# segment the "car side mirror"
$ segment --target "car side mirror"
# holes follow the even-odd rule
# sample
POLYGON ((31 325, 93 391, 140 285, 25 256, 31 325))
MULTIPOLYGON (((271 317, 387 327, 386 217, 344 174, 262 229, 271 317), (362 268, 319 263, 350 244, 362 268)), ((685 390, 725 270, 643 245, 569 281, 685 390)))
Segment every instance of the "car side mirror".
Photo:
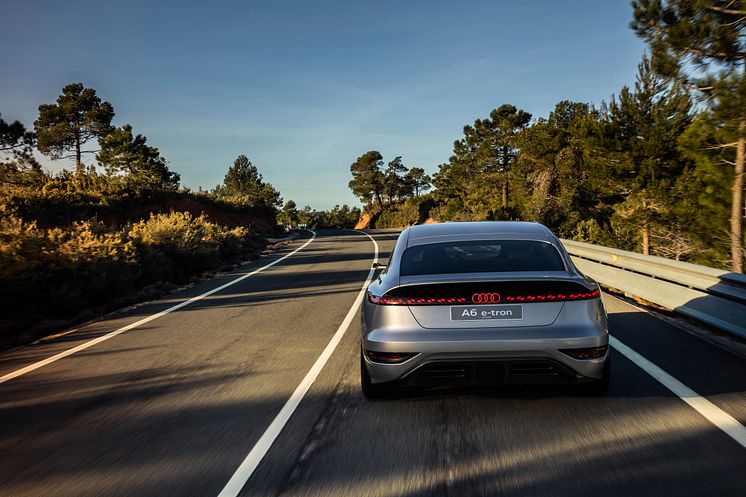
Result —
POLYGON ((375 262, 372 264, 372 268, 375 269, 384 269, 388 266, 387 265, 378 263, 379 262, 375 262))

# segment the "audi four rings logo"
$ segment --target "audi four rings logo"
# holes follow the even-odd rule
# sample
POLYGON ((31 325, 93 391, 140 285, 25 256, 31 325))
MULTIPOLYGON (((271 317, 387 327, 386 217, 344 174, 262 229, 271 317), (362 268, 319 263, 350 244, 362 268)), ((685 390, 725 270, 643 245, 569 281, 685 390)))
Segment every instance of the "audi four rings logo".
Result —
POLYGON ((476 293, 472 295, 472 302, 476 304, 498 303, 501 299, 500 293, 476 293))

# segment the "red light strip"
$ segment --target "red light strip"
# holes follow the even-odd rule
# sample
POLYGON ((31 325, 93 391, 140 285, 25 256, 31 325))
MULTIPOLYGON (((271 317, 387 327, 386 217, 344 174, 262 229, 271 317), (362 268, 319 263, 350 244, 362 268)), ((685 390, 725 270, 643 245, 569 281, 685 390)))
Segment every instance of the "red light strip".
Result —
MULTIPOLYGON (((368 292, 368 301, 373 304, 382 305, 426 305, 439 304, 470 303, 469 299, 463 297, 429 298, 384 297, 378 297, 368 292)), ((533 302, 583 300, 598 298, 601 292, 597 289, 590 292, 582 293, 558 294, 530 295, 506 296, 502 298, 502 302, 533 302)))

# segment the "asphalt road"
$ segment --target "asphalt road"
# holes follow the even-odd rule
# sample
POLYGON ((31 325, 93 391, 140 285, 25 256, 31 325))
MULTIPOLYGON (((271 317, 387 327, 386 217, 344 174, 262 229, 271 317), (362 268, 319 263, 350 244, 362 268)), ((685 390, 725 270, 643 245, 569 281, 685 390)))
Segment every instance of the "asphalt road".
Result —
MULTIPOLYGON (((293 394, 348 314, 369 272, 374 246, 366 236, 348 231, 322 232, 306 247, 273 266, 209 296, 97 344, 0 384, 0 496, 217 496, 293 394)), ((609 396, 589 399, 557 388, 454 390, 416 394, 403 398, 368 403, 359 393, 358 313, 349 329, 240 493, 246 496, 556 496, 597 495, 746 496, 746 449, 616 350, 612 352, 613 376, 609 396)), ((606 295, 612 335, 737 420, 746 425, 746 360, 624 302, 606 295)), ((0 377, 147 317, 215 288, 283 256, 307 241, 308 235, 286 249, 225 275, 152 303, 133 308, 56 339, 0 354, 0 377)), ((398 234, 374 232, 384 259, 398 234)))

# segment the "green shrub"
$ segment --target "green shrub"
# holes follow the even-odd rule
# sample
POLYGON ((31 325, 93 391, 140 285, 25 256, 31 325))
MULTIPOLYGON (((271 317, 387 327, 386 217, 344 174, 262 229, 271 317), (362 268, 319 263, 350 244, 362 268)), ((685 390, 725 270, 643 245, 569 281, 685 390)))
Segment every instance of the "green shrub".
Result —
POLYGON ((383 211, 375 220, 375 228, 400 228, 422 223, 430 216, 430 212, 433 208, 435 203, 431 195, 423 195, 396 202, 386 206, 383 211))
POLYGON ((67 171, 56 173, 45 172, 36 163, 0 162, 0 346, 27 341, 43 331, 62 328, 72 320, 80 320, 145 297, 153 297, 170 284, 182 284, 208 270, 220 269, 245 257, 262 245, 263 239, 250 233, 272 234, 276 228, 276 211, 273 206, 240 203, 186 190, 135 187, 124 176, 99 174, 93 166, 78 174, 67 171))
POLYGON ((353 228, 356 224, 360 217, 361 213, 360 209, 356 207, 351 208, 346 204, 341 206, 335 205, 333 209, 326 211, 317 211, 308 216, 309 212, 306 210, 300 212, 300 217, 309 217, 308 222, 308 227, 314 229, 328 229, 353 228))
POLYGON ((12 344, 29 338, 49 324, 61 323, 80 316, 82 312, 110 308, 128 299, 136 298, 143 288, 158 283, 183 283, 205 271, 235 262, 259 245, 245 228, 226 228, 211 222, 204 216, 193 216, 186 211, 152 215, 148 219, 120 229, 112 229, 95 220, 73 222, 70 227, 39 228, 35 222, 27 222, 16 216, 3 215, 0 222, 0 344, 12 344))
POLYGON ((158 275, 160 279, 174 280, 180 282, 192 275, 218 266, 223 262, 234 259, 239 256, 243 245, 243 239, 247 237, 248 231, 243 227, 227 229, 208 221, 204 215, 196 217, 187 212, 173 212, 166 214, 151 214, 149 219, 134 224, 129 231, 129 237, 138 248, 138 252, 141 256, 141 265, 152 274, 158 275))

